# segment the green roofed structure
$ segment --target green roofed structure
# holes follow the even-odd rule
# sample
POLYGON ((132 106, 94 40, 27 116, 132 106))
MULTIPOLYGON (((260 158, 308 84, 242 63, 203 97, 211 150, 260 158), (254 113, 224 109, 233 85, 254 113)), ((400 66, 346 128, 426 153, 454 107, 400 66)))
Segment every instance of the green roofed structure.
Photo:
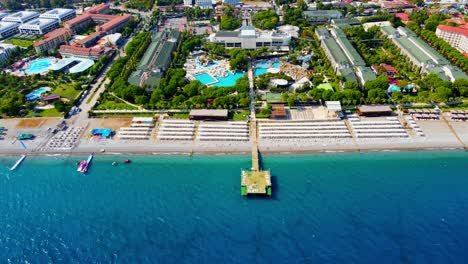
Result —
POLYGON ((333 19, 331 20, 331 24, 335 26, 340 28, 344 28, 361 25, 361 23, 358 19, 354 18, 339 18, 337 19, 333 19))
POLYGON ((329 83, 321 83, 323 84, 319 84, 316 88, 317 89, 329 90, 334 91, 333 86, 329 83))
POLYGON ((387 36, 400 50, 401 54, 407 56, 411 61, 414 64, 419 68, 421 73, 434 74, 438 75, 439 78, 453 82, 457 79, 468 79, 468 76, 459 68, 453 65, 444 57, 420 38, 412 31, 404 27, 399 27, 396 29, 390 26, 385 26, 381 28, 381 32, 387 36))
POLYGON ((132 72, 128 80, 130 84, 143 87, 148 91, 152 91, 158 85, 160 80, 169 66, 172 58, 172 52, 176 49, 181 35, 179 31, 173 30, 174 31, 153 32, 152 41, 149 45, 139 64, 134 72, 132 72))
POLYGON ((331 19, 336 19, 341 18, 344 16, 343 15, 340 11, 336 10, 315 10, 313 11, 304 11, 304 15, 308 22, 314 24, 323 24, 327 23, 331 21, 331 19))
POLYGON ((344 77, 344 82, 351 81, 355 81, 363 86, 368 81, 377 78, 370 68, 366 66, 366 63, 355 49, 347 38, 345 33, 339 28, 330 29, 331 35, 325 27, 317 27, 315 32, 321 41, 321 45, 335 72, 343 77, 344 77))

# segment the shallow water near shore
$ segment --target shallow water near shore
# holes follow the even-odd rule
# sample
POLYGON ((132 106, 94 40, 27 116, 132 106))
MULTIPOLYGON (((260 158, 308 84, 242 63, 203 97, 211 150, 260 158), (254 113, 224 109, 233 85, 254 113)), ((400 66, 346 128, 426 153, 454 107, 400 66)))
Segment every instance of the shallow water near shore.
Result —
POLYGON ((2 262, 59 263, 332 263, 464 263, 468 257, 468 190, 468 151, 422 151, 416 152, 328 153, 304 155, 263 155, 264 168, 272 170, 274 194, 272 198, 245 198, 240 196, 240 169, 251 167, 250 155, 170 156, 96 156, 88 174, 82 175, 76 172, 76 162, 87 157, 29 157, 13 172, 8 171, 18 157, 0 157, 0 258, 2 262), (131 164, 123 164, 123 159, 132 158, 131 164), (115 159, 117 166, 110 165, 115 159))

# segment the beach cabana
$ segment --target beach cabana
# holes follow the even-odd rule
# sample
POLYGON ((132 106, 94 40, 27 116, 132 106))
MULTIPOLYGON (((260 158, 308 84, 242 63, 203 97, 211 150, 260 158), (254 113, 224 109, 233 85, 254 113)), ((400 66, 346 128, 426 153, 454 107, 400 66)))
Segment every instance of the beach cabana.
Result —
POLYGON ((389 93, 395 92, 396 91, 401 92, 401 88, 396 85, 390 85, 390 86, 388 90, 389 93))
POLYGON ((111 137, 112 131, 111 129, 103 128, 99 128, 97 129, 93 129, 91 130, 91 134, 94 136, 101 136, 107 138, 111 137))
POLYGON ((22 133, 18 135, 17 138, 19 140, 29 140, 34 138, 34 135, 32 134, 22 133))
POLYGON ((388 106, 383 106, 385 105, 380 106, 372 105, 363 105, 357 107, 357 113, 362 116, 375 116, 386 115, 390 115, 393 113, 392 109, 388 106))

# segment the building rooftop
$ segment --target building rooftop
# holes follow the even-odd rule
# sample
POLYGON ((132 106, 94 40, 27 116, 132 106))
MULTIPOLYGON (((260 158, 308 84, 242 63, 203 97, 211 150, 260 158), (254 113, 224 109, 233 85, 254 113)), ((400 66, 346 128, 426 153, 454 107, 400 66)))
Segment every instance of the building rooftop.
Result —
POLYGON ((342 17, 342 13, 336 10, 315 10, 313 11, 304 11, 304 15, 307 17, 342 17))
POLYGON ((52 31, 46 34, 45 34, 43 39, 35 42, 34 41, 33 46, 39 46, 61 35, 66 34, 71 34, 71 32, 69 29, 63 28, 59 28, 57 29, 52 31))
POLYGON ((392 109, 388 106, 369 105, 368 105, 357 106, 358 111, 362 113, 377 113, 388 112, 392 112, 392 109))
POLYGON ((57 20, 53 19, 38 18, 33 20, 32 20, 23 24, 25 26, 33 26, 35 25, 40 27, 46 25, 48 25, 52 23, 57 23, 57 20))
POLYGON ((319 84, 316 88, 318 89, 329 90, 334 91, 333 86, 329 83, 321 83, 323 84, 319 84))
POLYGON ((439 30, 453 33, 465 36, 466 37, 468 37, 468 28, 460 27, 456 27, 444 25, 440 25, 436 28, 439 30))
POLYGON ((56 8, 45 12, 42 14, 40 15, 62 15, 67 14, 71 12, 72 12, 76 11, 72 9, 58 8, 56 8))
POLYGON ((4 19, 11 18, 27 18, 35 16, 38 16, 39 14, 38 12, 30 11, 20 11, 15 13, 14 13, 7 15, 9 16, 4 17, 4 19))
POLYGON ((315 29, 315 33, 319 36, 317 37, 330 37, 330 34, 326 27, 322 26, 320 26, 315 29))
POLYGON ((342 68, 338 71, 341 76, 344 77, 345 81, 353 81, 358 82, 358 81, 354 72, 351 68, 342 68))
POLYGON ((325 103, 327 107, 328 110, 333 111, 341 111, 342 109, 340 101, 326 101, 325 103))
POLYGON ((240 35, 240 31, 219 31, 215 33, 215 36, 218 37, 238 37, 240 35))
POLYGON ((376 75, 375 74, 369 67, 359 66, 358 68, 357 66, 357 71, 360 72, 361 75, 364 82, 364 83, 368 81, 374 80, 376 79, 376 75))
POLYGON ((327 38, 329 39, 324 39, 322 40, 324 44, 330 51, 331 55, 336 63, 340 64, 341 65, 349 65, 349 63, 345 55, 341 49, 335 39, 331 38, 327 38))
POLYGON ((226 109, 193 109, 195 110, 191 110, 189 115, 191 116, 218 117, 227 117, 228 115, 228 110, 226 109))
POLYGON ((398 13, 395 13, 394 16, 399 18, 403 21, 405 22, 410 21, 409 15, 407 13, 403 13, 402 12, 398 13))
POLYGON ((19 26, 19 24, 14 22, 7 22, 1 21, 0 24, 0 31, 8 29, 11 27, 15 26, 19 26))
POLYGON ((331 31, 335 32, 336 40, 347 57, 352 65, 357 66, 365 66, 366 64, 365 62, 355 49, 347 38, 345 34, 342 30, 338 28, 335 28, 331 31))

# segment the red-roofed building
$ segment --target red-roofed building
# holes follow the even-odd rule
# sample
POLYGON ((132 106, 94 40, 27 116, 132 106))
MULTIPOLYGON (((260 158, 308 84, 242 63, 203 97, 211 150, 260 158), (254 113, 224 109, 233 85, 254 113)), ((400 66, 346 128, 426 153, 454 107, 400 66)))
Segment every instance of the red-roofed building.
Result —
POLYGON ((42 97, 42 100, 48 103, 55 101, 60 99, 60 95, 54 94, 49 95, 44 97, 42 97))
POLYGON ((110 6, 109 4, 101 3, 102 4, 95 5, 89 8, 85 11, 85 13, 96 14, 100 14, 109 12, 110 8, 110 6))
POLYGON ((60 54, 64 57, 75 57, 92 59, 96 60, 100 58, 103 55, 110 51, 110 49, 106 49, 101 47, 86 48, 75 46, 65 45, 61 45, 59 50, 60 54))
POLYGON ((378 75, 378 74, 385 73, 387 77, 392 77, 397 73, 396 69, 393 66, 383 63, 379 65, 372 65, 371 67, 374 72, 378 75))
POLYGON ((436 35, 441 38, 448 42, 451 46, 459 50, 463 53, 468 53, 468 28, 466 27, 455 27, 444 25, 439 25, 436 31, 436 35))
POLYGON ((34 42, 33 45, 37 53, 40 53, 55 49, 61 44, 67 43, 69 39, 71 36, 71 32, 69 29, 63 28, 59 28, 44 35, 44 37, 42 40, 34 42))
POLYGON ((394 16, 400 18, 403 23, 406 23, 410 21, 409 15, 407 13, 403 13, 402 12, 398 13, 395 13, 394 16))
POLYGON ((81 15, 70 20, 64 23, 66 28, 75 33, 80 29, 86 26, 90 22, 100 24, 97 28, 97 31, 71 45, 64 45, 60 47, 60 53, 64 56, 72 56, 96 59, 108 52, 101 48, 93 47, 99 39, 109 34, 113 34, 123 27, 129 21, 134 17, 129 14, 121 15, 114 15, 102 14, 109 10, 109 4, 100 4, 92 7, 87 10, 81 15))

